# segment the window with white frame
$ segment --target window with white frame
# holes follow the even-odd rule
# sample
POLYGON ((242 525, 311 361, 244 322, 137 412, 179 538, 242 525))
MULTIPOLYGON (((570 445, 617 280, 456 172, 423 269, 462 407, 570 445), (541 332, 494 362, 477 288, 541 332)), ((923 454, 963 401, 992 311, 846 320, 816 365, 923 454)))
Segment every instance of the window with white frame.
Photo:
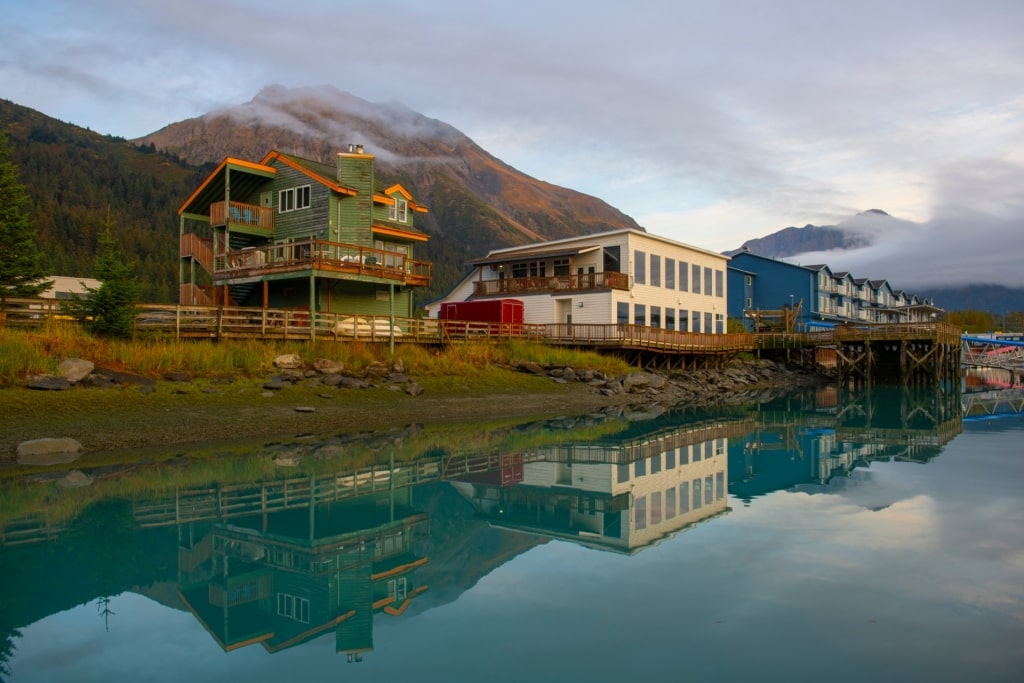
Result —
POLYGON ((279 213, 283 213, 311 207, 311 186, 306 185, 279 191, 279 201, 278 203, 279 213))
POLYGON ((398 221, 399 222, 407 222, 408 216, 408 201, 403 198, 395 198, 393 202, 389 207, 389 219, 398 221))
POLYGON ((303 598, 284 593, 277 593, 277 611, 279 615, 303 623, 309 623, 310 615, 310 604, 308 599, 303 598))
POLYGON ((397 579, 392 579, 388 581, 388 593, 392 601, 402 601, 406 599, 407 595, 407 582, 406 577, 401 577, 397 579))

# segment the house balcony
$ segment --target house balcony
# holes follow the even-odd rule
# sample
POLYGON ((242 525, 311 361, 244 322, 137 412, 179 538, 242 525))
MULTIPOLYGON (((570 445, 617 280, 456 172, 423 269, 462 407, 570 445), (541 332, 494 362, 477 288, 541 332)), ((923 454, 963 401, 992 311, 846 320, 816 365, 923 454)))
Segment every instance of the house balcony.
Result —
POLYGON ((254 205, 237 202, 222 202, 211 203, 210 208, 210 226, 215 227, 222 227, 227 226, 228 230, 268 236, 274 232, 274 212, 273 208, 254 205))
POLYGON ((320 240, 306 240, 261 247, 253 247, 217 254, 213 257, 213 278, 215 284, 227 284, 232 281, 293 273, 297 275, 315 271, 322 275, 352 275, 396 281, 406 286, 428 286, 431 278, 431 262, 410 259, 396 252, 320 240))
POLYGON ((517 295, 543 293, 602 290, 611 289, 628 291, 630 287, 630 277, 626 274, 611 271, 605 272, 537 277, 524 277, 475 281, 473 296, 517 295))

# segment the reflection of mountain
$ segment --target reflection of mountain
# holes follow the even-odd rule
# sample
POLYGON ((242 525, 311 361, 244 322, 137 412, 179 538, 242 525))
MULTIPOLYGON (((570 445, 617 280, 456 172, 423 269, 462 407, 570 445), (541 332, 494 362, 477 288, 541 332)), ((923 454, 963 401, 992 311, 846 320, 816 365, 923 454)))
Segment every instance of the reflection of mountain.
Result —
POLYGON ((5 537, 0 554, 0 634, 6 634, 53 614, 129 590, 134 586, 147 586, 159 581, 174 581, 176 536, 172 528, 140 529, 133 520, 131 505, 124 500, 106 500, 91 506, 63 528, 59 536, 39 536, 30 542, 10 544, 5 537))
POLYGON ((493 527, 475 515, 473 508, 446 482, 419 486, 415 492, 419 508, 428 512, 431 516, 430 563, 418 570, 418 574, 430 588, 411 605, 408 614, 415 614, 455 600, 493 570, 529 549, 546 542, 545 538, 520 534, 493 527))
POLYGON ((959 394, 920 388, 894 394, 879 390, 852 395, 843 391, 813 392, 731 411, 732 417, 672 414, 641 422, 609 421, 587 442, 569 431, 552 434, 531 426, 510 436, 509 446, 484 453, 453 454, 433 449, 419 458, 250 483, 214 485, 129 501, 109 498, 89 506, 69 524, 49 523, 44 514, 6 524, 0 534, 0 636, 7 637, 50 614, 128 591, 142 592, 174 607, 188 609, 224 650, 260 644, 272 653, 332 633, 336 649, 356 659, 373 647, 374 620, 410 616, 454 600, 503 563, 552 537, 605 551, 632 555, 728 510, 728 496, 748 500, 763 493, 831 479, 882 458, 929 462, 961 428, 959 394))

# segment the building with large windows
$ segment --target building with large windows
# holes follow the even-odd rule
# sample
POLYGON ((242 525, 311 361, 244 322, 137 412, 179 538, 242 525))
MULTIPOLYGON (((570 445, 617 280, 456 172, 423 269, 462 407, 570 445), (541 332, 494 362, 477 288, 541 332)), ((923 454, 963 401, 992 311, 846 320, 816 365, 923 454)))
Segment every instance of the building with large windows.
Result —
POLYGON ((679 331, 721 334, 726 331, 726 267, 729 260, 726 256, 637 230, 627 229, 497 250, 471 262, 472 270, 445 296, 426 305, 430 317, 438 317, 445 303, 513 298, 523 303, 523 322, 530 324, 631 324, 679 331))

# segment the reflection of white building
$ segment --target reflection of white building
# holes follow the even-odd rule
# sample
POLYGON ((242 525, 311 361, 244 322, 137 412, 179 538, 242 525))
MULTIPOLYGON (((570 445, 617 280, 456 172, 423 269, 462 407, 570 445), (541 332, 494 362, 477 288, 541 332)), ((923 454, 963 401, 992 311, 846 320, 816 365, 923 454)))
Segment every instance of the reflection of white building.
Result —
MULTIPOLYGON (((641 447, 632 443, 610 448, 600 447, 601 457, 596 457, 594 446, 560 447, 541 449, 526 459, 515 481, 504 484, 470 481, 450 482, 494 524, 560 538, 603 549, 631 553, 654 544, 684 528, 727 511, 727 436, 692 442, 693 431, 676 433, 675 438, 657 438, 658 448, 641 447)), ((699 430, 699 437, 707 437, 707 429, 699 430)))

